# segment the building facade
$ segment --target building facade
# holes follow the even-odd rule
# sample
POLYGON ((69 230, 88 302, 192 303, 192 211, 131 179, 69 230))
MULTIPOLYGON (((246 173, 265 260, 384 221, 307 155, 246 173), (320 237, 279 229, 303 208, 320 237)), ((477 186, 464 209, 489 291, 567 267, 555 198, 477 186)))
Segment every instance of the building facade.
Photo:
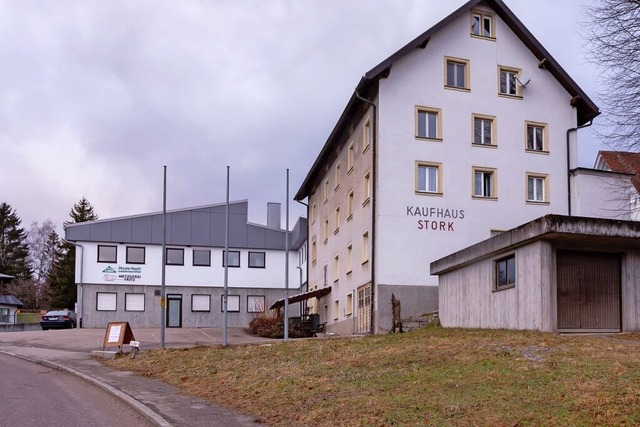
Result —
POLYGON ((600 114, 596 106, 501 0, 470 1, 365 74, 295 197, 309 203, 309 290, 331 287, 331 292, 322 298, 308 301, 310 309, 320 314, 329 331, 340 333, 386 332, 393 328, 392 295, 399 301, 403 319, 438 309, 437 277, 429 275, 429 262, 543 215, 569 213, 571 201, 569 172, 576 164, 577 129, 600 114))
MULTIPOLYGON (((78 317, 83 327, 98 328, 105 327, 108 322, 127 321, 134 327, 160 327, 162 305, 161 294, 162 274, 163 213, 152 213, 128 217, 93 221, 69 225, 65 231, 67 240, 76 245, 76 279, 78 286, 78 317)), ((165 269, 166 327, 214 327, 223 325, 224 263, 226 204, 167 211, 166 222, 166 264, 165 269)), ((305 219, 300 218, 289 235, 289 252, 286 251, 286 231, 280 228, 280 204, 268 203, 267 226, 248 223, 248 201, 232 202, 229 207, 228 326, 247 326, 253 317, 264 315, 272 302, 283 297, 285 288, 285 258, 289 257, 289 286, 293 293, 299 292, 303 278, 299 273, 300 248, 305 245, 307 227, 305 219)))

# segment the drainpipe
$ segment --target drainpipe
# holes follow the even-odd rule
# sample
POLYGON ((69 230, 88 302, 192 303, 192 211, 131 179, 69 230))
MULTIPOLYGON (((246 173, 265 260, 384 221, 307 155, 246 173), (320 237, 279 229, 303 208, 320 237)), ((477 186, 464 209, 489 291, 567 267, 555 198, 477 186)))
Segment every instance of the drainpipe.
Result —
POLYGON ((567 161, 567 169, 568 177, 567 175, 568 191, 568 216, 572 216, 572 211, 571 206, 572 202, 571 193, 571 182, 572 172, 571 168, 570 147, 570 132, 577 132, 577 130, 591 126, 593 122, 593 118, 587 123, 577 127, 567 129, 566 134, 566 139, 567 161))
POLYGON ((80 294, 78 299, 79 311, 79 318, 78 327, 82 329, 83 323, 83 318, 84 306, 83 302, 84 298, 83 281, 83 266, 84 248, 82 244, 72 243, 76 248, 81 248, 80 269, 80 294))
POLYGON ((372 178, 371 176, 372 188, 371 200, 372 208, 372 221, 371 244, 371 304, 372 304, 370 324, 370 333, 375 334, 375 312, 374 308, 375 294, 375 264, 376 220, 375 222, 376 208, 377 170, 376 171, 377 159, 377 107, 375 103, 365 98, 361 97, 356 87, 355 93, 356 97, 363 102, 370 105, 373 110, 373 128, 371 145, 372 143, 372 178))

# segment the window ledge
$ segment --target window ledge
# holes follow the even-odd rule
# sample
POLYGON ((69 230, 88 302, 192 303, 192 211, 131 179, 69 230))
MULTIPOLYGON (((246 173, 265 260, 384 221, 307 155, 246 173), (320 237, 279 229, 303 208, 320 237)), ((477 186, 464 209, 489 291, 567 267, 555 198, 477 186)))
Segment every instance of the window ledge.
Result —
POLYGON ((346 218, 346 221, 348 222, 353 218, 353 214, 352 214, 350 215, 346 218))
POLYGON ((479 39, 484 40, 496 42, 496 37, 479 35, 475 34, 470 34, 471 37, 475 39, 479 39))
POLYGON ((495 288, 491 291, 493 292, 498 292, 506 290, 515 288, 516 286, 516 284, 512 284, 514 285, 503 286, 503 287, 495 288))
POLYGON ((326 239, 324 239, 323 244, 327 244, 328 240, 328 238, 326 239))
POLYGON ((362 206, 364 207, 370 202, 370 198, 368 198, 363 202, 362 206))
POLYGON ((340 187, 339 183, 338 185, 335 186, 334 191, 335 192, 337 192, 340 187))
POLYGON ((415 138, 415 139, 420 141, 435 142, 443 142, 443 138, 440 137, 434 138, 425 137, 416 135, 415 138))
POLYGON ((496 149, 498 148, 497 144, 486 144, 476 143, 472 142, 472 146, 475 147, 485 148, 496 149))
POLYGON ((482 200, 497 201, 498 199, 498 197, 489 197, 472 195, 472 199, 477 200, 482 200))
POLYGON ((362 260, 361 264, 363 264, 363 265, 369 262, 369 259, 364 259, 366 260, 362 260))
POLYGON ((349 271, 346 271, 347 276, 348 275, 352 273, 352 270, 347 270, 349 271))
POLYGON ((531 205, 541 205, 546 206, 550 205, 550 202, 548 201, 542 201, 526 200, 526 204, 531 205))
POLYGON ((363 148, 362 152, 363 154, 367 152, 369 150, 370 146, 370 144, 368 145, 364 148, 363 148))
POLYGON ((351 174, 353 172, 354 168, 352 165, 347 171, 347 175, 351 174))
POLYGON ((444 193, 440 192, 436 192, 420 191, 416 190, 415 193, 416 195, 425 196, 431 196, 442 197, 444 193))
POLYGON ((446 89, 469 93, 471 90, 470 88, 454 86, 445 85, 444 88, 446 89))
POLYGON ((529 149, 525 149, 526 154, 527 153, 536 154, 541 154, 546 155, 550 154, 548 150, 539 150, 529 149))
POLYGON ((338 234, 339 232, 339 228, 336 228, 334 231, 334 235, 338 234))
POLYGON ((511 99, 515 99, 522 100, 524 96, 520 95, 513 95, 499 92, 498 95, 499 97, 504 98, 511 99))

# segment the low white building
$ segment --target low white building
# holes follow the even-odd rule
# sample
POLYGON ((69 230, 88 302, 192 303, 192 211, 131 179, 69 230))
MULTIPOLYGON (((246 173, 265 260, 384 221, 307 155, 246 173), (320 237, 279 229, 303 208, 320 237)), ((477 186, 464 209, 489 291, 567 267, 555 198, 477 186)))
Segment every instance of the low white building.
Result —
MULTIPOLYGON (((108 322, 127 321, 134 327, 160 327, 161 313, 163 216, 162 212, 86 222, 69 225, 65 231, 65 239, 76 245, 76 281, 78 285, 78 317, 83 327, 105 327, 108 322)), ((226 204, 212 205, 168 211, 166 217, 166 258, 165 281, 167 327, 214 327, 223 325, 223 307, 225 228, 226 204)), ((267 226, 248 222, 248 201, 230 202, 229 213, 228 326, 247 326, 252 318, 264 314, 272 303, 285 295, 285 257, 289 258, 289 276, 291 293, 298 293, 305 277, 300 274, 301 249, 306 242, 306 219, 300 218, 289 235, 290 251, 286 251, 286 231, 280 228, 280 204, 268 203, 267 226)))

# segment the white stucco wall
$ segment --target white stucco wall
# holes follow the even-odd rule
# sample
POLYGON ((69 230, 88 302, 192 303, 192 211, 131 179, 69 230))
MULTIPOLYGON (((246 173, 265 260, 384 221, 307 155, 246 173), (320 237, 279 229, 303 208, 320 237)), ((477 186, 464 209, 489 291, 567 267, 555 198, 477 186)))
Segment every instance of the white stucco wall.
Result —
POLYGON ((538 68, 538 61, 496 15, 496 41, 469 37, 469 16, 465 14, 432 37, 425 49, 416 49, 395 63, 388 78, 380 80, 379 139, 378 153, 379 165, 377 204, 377 236, 376 282, 383 284, 412 285, 437 285, 437 278, 428 275, 430 262, 469 245, 490 237, 492 230, 506 230, 549 213, 567 214, 566 129, 576 126, 576 110, 569 104, 570 96, 548 71, 538 68), (415 136, 415 106, 433 107, 441 110, 442 124, 442 142, 418 140, 415 136), (433 162, 442 164, 442 196, 415 194, 415 161, 433 162), (532 77, 520 100, 498 96, 498 65, 518 68, 532 77), (444 89, 444 56, 468 59, 470 68, 470 92, 444 89), (473 113, 494 116, 497 124, 497 148, 472 146, 472 117, 473 113), (484 200, 472 198, 474 166, 497 169, 497 200, 484 200), (525 150, 525 121, 547 123, 549 153, 532 153, 525 150), (526 172, 548 175, 548 204, 526 203, 526 172), (429 216, 414 215, 416 207, 430 209, 429 216), (432 221, 437 221, 437 230, 432 230, 432 221))
POLYGON ((637 220, 635 210, 631 203, 632 197, 637 194, 630 181, 629 176, 593 170, 583 170, 575 171, 572 180, 572 214, 578 216, 597 217, 624 220, 637 220))

